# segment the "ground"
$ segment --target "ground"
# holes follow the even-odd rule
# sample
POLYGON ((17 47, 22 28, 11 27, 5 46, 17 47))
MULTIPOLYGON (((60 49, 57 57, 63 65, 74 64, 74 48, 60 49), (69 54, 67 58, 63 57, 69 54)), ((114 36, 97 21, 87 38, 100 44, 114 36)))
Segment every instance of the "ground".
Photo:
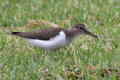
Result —
POLYGON ((46 80, 62 80, 60 79, 67 80, 77 80, 75 79, 81 80, 79 79, 88 80, 98 80, 102 79, 107 80, 119 80, 120 78, 120 0, 0 0, 0 34, 0 48, 0 79, 3 80, 37 80, 41 79, 46 80), (52 51, 50 54, 46 55, 43 50, 33 47, 28 44, 22 39, 18 37, 2 34, 12 31, 32 31, 41 28, 49 27, 50 26, 44 24, 46 24, 50 23, 55 26, 65 28, 69 28, 73 25, 77 23, 84 23, 90 31, 98 35, 99 36, 99 40, 89 36, 85 36, 83 35, 78 37, 72 44, 65 47, 57 51, 52 51), (38 23, 42 20, 45 23, 38 23))

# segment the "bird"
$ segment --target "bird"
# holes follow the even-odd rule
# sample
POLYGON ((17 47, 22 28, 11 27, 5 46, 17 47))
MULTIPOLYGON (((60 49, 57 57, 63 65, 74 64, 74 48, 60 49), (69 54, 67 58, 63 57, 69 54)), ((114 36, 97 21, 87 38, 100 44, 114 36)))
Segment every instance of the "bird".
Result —
POLYGON ((47 54, 51 52, 52 50, 56 50, 66 46, 67 45, 73 42, 75 38, 79 36, 80 35, 89 35, 93 37, 98 38, 98 36, 91 32, 87 30, 86 26, 83 24, 79 23, 74 25, 68 29, 60 28, 44 28, 31 32, 11 32, 11 36, 12 35, 18 36, 23 38, 31 45, 35 47, 40 48, 46 51, 44 52, 47 54))

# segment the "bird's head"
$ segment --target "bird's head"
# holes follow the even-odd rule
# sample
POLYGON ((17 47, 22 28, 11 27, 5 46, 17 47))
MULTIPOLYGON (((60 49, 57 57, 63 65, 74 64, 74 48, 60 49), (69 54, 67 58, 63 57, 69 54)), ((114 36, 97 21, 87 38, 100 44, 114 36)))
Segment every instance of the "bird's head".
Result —
POLYGON ((89 35, 93 37, 97 38, 97 35, 94 34, 86 29, 86 26, 83 24, 75 24, 74 26, 73 24, 72 30, 74 30, 80 34, 89 35))

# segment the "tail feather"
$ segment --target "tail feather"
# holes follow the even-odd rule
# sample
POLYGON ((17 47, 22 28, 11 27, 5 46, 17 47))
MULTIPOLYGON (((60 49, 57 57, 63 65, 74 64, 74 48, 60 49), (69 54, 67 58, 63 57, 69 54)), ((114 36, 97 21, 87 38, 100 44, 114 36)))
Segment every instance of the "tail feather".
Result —
POLYGON ((12 35, 16 35, 20 33, 21 32, 11 32, 12 35))
POLYGON ((16 35, 20 33, 21 32, 14 32, 2 33, 0 31, 0 34, 5 34, 12 35, 16 35))
POLYGON ((26 38, 31 38, 30 35, 24 32, 12 32, 8 33, 0 33, 1 34, 13 35, 26 38))

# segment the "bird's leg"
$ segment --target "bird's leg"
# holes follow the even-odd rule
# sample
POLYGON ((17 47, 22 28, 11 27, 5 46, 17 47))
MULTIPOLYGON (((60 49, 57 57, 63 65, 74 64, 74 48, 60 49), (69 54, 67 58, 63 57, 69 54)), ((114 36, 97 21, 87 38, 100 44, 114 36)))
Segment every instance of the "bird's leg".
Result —
POLYGON ((50 50, 45 50, 45 54, 46 54, 50 53, 50 50))
POLYGON ((58 50, 59 54, 63 55, 64 53, 60 50, 58 50))
POLYGON ((70 46, 71 50, 73 46, 71 42, 70 46))

